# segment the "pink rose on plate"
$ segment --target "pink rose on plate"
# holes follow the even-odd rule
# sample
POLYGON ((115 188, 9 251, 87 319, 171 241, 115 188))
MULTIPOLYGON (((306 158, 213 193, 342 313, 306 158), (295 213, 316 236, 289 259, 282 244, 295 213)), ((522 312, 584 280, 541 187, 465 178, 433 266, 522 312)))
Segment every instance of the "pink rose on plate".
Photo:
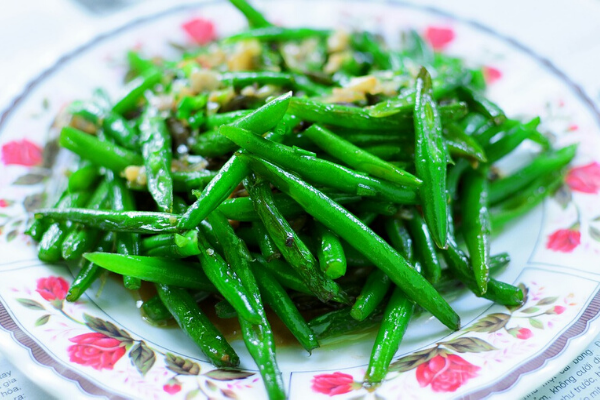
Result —
POLYGON ((496 68, 489 66, 484 66, 483 68, 483 72, 486 83, 491 84, 501 79, 502 75, 501 71, 496 68))
POLYGON ((68 339, 75 344, 68 347, 67 351, 69 355, 70 361, 85 366, 90 366, 97 370, 107 369, 112 370, 117 361, 127 352, 124 344, 118 340, 98 332, 94 332, 76 336, 68 339))
POLYGON ((470 363, 459 356, 454 354, 438 355, 427 362, 418 366, 416 372, 416 378, 422 388, 431 385, 431 389, 435 392, 454 392, 469 380, 477 376, 480 369, 479 367, 470 363))
POLYGON ((584 193, 595 194, 599 193, 600 189, 600 164, 597 162, 593 162, 583 166, 572 168, 568 173, 565 180, 566 184, 571 188, 571 190, 584 193))
POLYGON ((182 27, 191 38, 197 43, 201 45, 207 44, 212 41, 216 38, 216 34, 214 24, 210 20, 199 18, 194 18, 182 24, 182 27))
POLYGON ((332 374, 320 374, 313 377, 312 382, 312 390, 319 393, 325 394, 329 396, 333 396, 348 393, 356 389, 360 388, 360 384, 354 382, 354 379, 351 375, 339 372, 336 372, 332 374))
POLYGON ((41 278, 37 280, 37 286, 36 291, 47 301, 53 302, 54 301, 60 301, 64 300, 66 296, 69 289, 69 285, 67 281, 61 277, 51 276, 46 278, 41 278))
POLYGON ((559 229, 553 233, 548 237, 548 241, 546 247, 551 250, 561 252, 567 253, 571 252, 580 244, 581 234, 579 230, 573 229, 559 229))
POLYGON ((509 333, 517 339, 526 340, 532 337, 533 335, 532 331, 528 328, 516 327, 517 328, 512 328, 508 330, 508 334, 509 333))
POLYGON ((5 143, 2 147, 1 152, 1 157, 3 165, 15 165, 32 166, 40 164, 42 161, 42 149, 34 143, 26 139, 18 141, 13 141, 5 143))
POLYGON ((424 36, 427 42, 431 45, 433 49, 438 51, 442 50, 450 43, 454 40, 455 36, 454 30, 452 28, 448 27, 429 26, 426 30, 424 36))

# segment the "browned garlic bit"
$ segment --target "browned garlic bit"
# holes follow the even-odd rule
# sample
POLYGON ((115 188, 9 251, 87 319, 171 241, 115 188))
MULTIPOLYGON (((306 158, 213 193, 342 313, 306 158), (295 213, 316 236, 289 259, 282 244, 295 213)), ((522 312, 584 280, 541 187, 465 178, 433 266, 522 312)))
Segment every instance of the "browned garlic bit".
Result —
POLYGON ((141 166, 129 166, 125 168, 123 175, 128 182, 128 183, 141 186, 145 186, 147 183, 147 177, 145 167, 141 166))

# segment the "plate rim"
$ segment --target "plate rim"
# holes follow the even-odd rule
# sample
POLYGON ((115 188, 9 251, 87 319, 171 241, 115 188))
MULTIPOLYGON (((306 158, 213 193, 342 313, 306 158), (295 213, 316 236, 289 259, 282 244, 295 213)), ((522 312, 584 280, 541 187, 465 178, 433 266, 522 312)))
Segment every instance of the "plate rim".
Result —
MULTIPOLYGON (((11 316, 3 301, 0 301, 0 337, 7 336, 11 340, 0 340, 0 347, 4 356, 19 370, 26 371, 36 370, 44 373, 36 374, 36 379, 45 382, 44 386, 38 385, 44 392, 60 388, 59 392, 64 393, 66 388, 61 383, 65 380, 70 383, 68 390, 75 396, 79 397, 83 395, 102 396, 112 399, 125 399, 121 395, 104 389, 85 376, 81 375, 47 353, 36 342, 34 338, 23 331, 16 320, 11 316), (50 378, 49 371, 64 378, 60 381, 50 378)), ((8 103, 0 112, 0 135, 2 133, 8 120, 36 87, 66 63, 102 42, 134 27, 186 10, 199 9, 206 6, 225 3, 226 0, 185 0, 178 4, 165 7, 156 3, 144 6, 138 6, 129 11, 114 25, 57 56, 54 61, 39 68, 38 72, 24 84, 17 94, 8 99, 8 103), (145 15, 133 18, 134 12, 146 8, 145 15)), ((517 386, 522 376, 534 373, 556 358, 576 350, 568 346, 574 339, 582 339, 600 315, 600 289, 588 298, 588 302, 579 319, 546 345, 545 349, 507 373, 506 377, 462 395, 463 398, 479 398, 503 393, 517 386)), ((387 6, 411 8, 460 23, 484 32, 504 42, 530 57, 561 81, 587 108, 594 117, 596 126, 600 127, 600 111, 596 104, 582 87, 550 60, 516 39, 472 18, 464 17, 436 7, 402 0, 329 0, 333 2, 374 3, 383 4, 387 6)), ((580 340, 576 343, 577 351, 586 347, 594 338, 580 340)), ((558 372, 562 366, 558 365, 549 368, 558 372)), ((527 388, 537 389, 538 384, 528 384, 527 388)))

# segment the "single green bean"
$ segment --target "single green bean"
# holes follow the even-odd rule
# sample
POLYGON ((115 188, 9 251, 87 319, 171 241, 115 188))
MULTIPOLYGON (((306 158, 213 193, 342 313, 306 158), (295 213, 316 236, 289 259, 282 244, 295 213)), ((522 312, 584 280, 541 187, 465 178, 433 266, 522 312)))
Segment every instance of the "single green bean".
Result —
POLYGON ((314 349, 320 346, 314 334, 284 289, 279 283, 268 271, 261 267, 253 268, 262 296, 266 302, 275 312, 301 344, 309 353, 314 349))
POLYGON ((64 127, 61 131, 58 144, 72 151, 81 157, 89 160, 99 166, 107 168, 119 173, 124 170, 127 166, 134 165, 143 165, 143 160, 141 156, 129 150, 109 142, 99 140, 91 135, 71 127, 64 127))
POLYGON ((162 301, 159 295, 156 295, 151 298, 143 302, 141 309, 144 316, 156 323, 163 321, 173 318, 173 316, 162 301))
POLYGON ((230 3, 235 6, 238 10, 242 12, 248 21, 250 27, 257 28, 261 28, 273 26, 260 12, 255 9, 245 0, 230 0, 230 3))
POLYGON ((490 237, 491 231, 488 201, 488 194, 487 167, 480 170, 472 170, 467 172, 464 177, 463 188, 461 196, 462 224, 462 231, 469 253, 477 287, 477 294, 481 296, 486 292, 489 279, 490 253, 490 237))
POLYGON ((417 258, 421 261, 422 268, 421 272, 426 279, 433 284, 437 283, 441 277, 441 265, 436 253, 436 247, 427 225, 417 210, 413 210, 411 219, 406 220, 407 226, 411 234, 413 241, 417 258))
POLYGON ((171 137, 163 118, 156 116, 150 116, 147 111, 142 117, 140 125, 140 140, 148 184, 148 190, 156 202, 160 210, 164 212, 171 212, 173 204, 173 181, 171 175, 171 162, 172 158, 171 143, 171 137))
POLYGON ((526 187, 538 178, 544 176, 562 168, 572 160, 576 153, 577 145, 571 145, 558 150, 547 153, 543 153, 536 157, 532 162, 509 176, 500 179, 492 182, 489 187, 489 201, 491 205, 496 204, 503 200, 516 194, 526 187))
POLYGON ((415 163, 417 174, 423 181, 419 191, 425 219, 434 241, 439 248, 446 248, 448 225, 446 183, 446 166, 448 157, 446 149, 442 139, 442 129, 440 115, 432 94, 431 78, 426 69, 422 68, 417 78, 416 88, 417 94, 414 112, 415 128, 415 163))
POLYGON ((494 103, 489 100, 473 88, 466 86, 460 87, 459 93, 469 104, 472 109, 482 114, 493 121, 497 125, 502 124, 506 119, 504 112, 494 103))
POLYGON ((179 215, 165 213, 153 212, 133 211, 129 212, 123 211, 115 211, 93 210, 78 208, 70 208, 66 209, 43 209, 37 210, 34 214, 36 218, 49 218, 58 221, 69 221, 81 223, 90 227, 105 230, 119 232, 128 232, 146 234, 179 232, 177 225, 180 219, 179 215))
POLYGON ((382 317, 382 307, 378 307, 371 315, 362 321, 358 321, 350 316, 351 309, 348 307, 338 310, 329 312, 313 319, 308 322, 309 327, 312 329, 318 339, 324 339, 352 332, 368 329, 378 325, 382 317))
POLYGON ((262 221, 258 220, 252 222, 252 229, 257 238, 259 248, 263 257, 265 257, 268 262, 276 258, 280 258, 281 254, 275 244, 273 240, 269 235, 262 221))
POLYGON ((407 328, 414 311, 414 305, 404 294, 400 289, 396 287, 384 311, 382 322, 372 350, 364 381, 368 384, 376 384, 382 382, 386 376, 392 359, 399 347, 401 341, 407 328))
POLYGON ((392 282, 386 274, 378 269, 376 269, 369 274, 365 283, 351 310, 350 314, 356 321, 362 321, 369 317, 381 303, 387 294, 392 282))
POLYGON ((283 260, 275 258, 269 261, 257 254, 253 254, 253 255, 260 265, 267 270, 284 286, 295 291, 309 295, 313 295, 311 291, 298 274, 288 263, 283 260))
POLYGON ((307 28, 288 28, 276 26, 269 26, 267 27, 251 29, 225 38, 226 41, 235 41, 253 39, 257 39, 263 41, 277 41, 300 40, 313 37, 326 37, 330 35, 332 31, 328 30, 307 28))
MULTIPOLYGON (((84 258, 81 262, 81 267, 79 272, 70 287, 65 299, 70 302, 74 302, 78 300, 100 275, 102 273, 103 269, 96 264, 84 258)), ((96 252, 102 252, 109 253, 114 251, 116 238, 116 234, 113 232, 108 232, 103 235, 95 249, 96 252)))
POLYGON ((321 271, 327 276, 332 279, 337 279, 346 274, 346 260, 343 248, 339 238, 321 224, 315 221, 315 231, 317 243, 317 258, 318 258, 321 271))
POLYGON ((94 252, 94 253, 85 253, 84 258, 110 271, 123 275, 136 277, 142 280, 187 288, 196 289, 209 292, 216 292, 215 288, 209 281, 197 264, 152 257, 94 252))
POLYGON ((213 325, 205 314, 201 311, 193 297, 184 289, 165 284, 157 284, 156 287, 161 300, 173 316, 183 331, 192 339, 215 366, 220 367, 235 367, 239 365, 239 358, 233 349, 224 338, 223 334, 213 325))
POLYGON ((75 171, 69 176, 68 185, 68 191, 73 192, 89 189, 97 180, 100 176, 100 171, 98 167, 87 160, 84 160, 87 161, 84 163, 75 171))
POLYGON ((143 95, 145 91, 151 89, 162 80, 162 72, 155 68, 151 69, 148 69, 128 83, 125 89, 126 94, 113 106, 112 111, 118 114, 122 115, 136 108, 139 100, 143 95))

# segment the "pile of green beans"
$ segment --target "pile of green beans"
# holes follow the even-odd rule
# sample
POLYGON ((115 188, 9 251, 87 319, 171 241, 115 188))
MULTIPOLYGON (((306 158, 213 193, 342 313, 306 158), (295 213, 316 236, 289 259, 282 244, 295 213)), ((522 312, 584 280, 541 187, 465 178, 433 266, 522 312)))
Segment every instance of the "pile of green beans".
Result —
POLYGON ((214 299, 217 318, 238 318, 247 350, 259 367, 270 400, 286 398, 277 361, 274 334, 266 310, 271 308, 307 352, 316 350, 324 338, 379 326, 364 381, 366 388, 381 383, 416 310, 426 310, 451 330, 460 329, 460 318, 440 293, 459 284, 479 297, 511 307, 524 302, 521 289, 491 276, 510 260, 507 254, 493 255, 489 249, 492 236, 531 209, 560 186, 577 147, 553 148, 551 141, 538 130, 539 118, 524 122, 509 119, 498 105, 485 97, 480 71, 467 68, 460 60, 434 52, 414 30, 401 48, 392 50, 372 33, 277 27, 244 0, 230 0, 247 18, 250 28, 212 44, 185 52, 180 60, 164 60, 129 52, 130 71, 124 93, 113 101, 100 89, 88 101, 74 101, 68 108, 72 120, 60 133, 59 144, 81 158, 69 177, 67 188, 53 206, 36 211, 27 232, 39 245, 39 259, 48 262, 69 261, 78 272, 66 300, 77 301, 103 272, 122 275, 125 288, 135 291, 150 283, 157 293, 142 306, 145 318, 158 324, 172 318, 217 367, 232 368, 239 366, 239 356, 203 310, 214 299), (528 164, 508 175, 499 170, 496 162, 512 154, 523 141, 530 141, 540 148, 528 164), (286 54, 287 43, 302 46, 307 40, 316 45, 315 54, 286 54), (245 45, 260 50, 258 56, 238 58, 245 45), (307 322, 303 311, 318 307, 323 313, 307 322))

